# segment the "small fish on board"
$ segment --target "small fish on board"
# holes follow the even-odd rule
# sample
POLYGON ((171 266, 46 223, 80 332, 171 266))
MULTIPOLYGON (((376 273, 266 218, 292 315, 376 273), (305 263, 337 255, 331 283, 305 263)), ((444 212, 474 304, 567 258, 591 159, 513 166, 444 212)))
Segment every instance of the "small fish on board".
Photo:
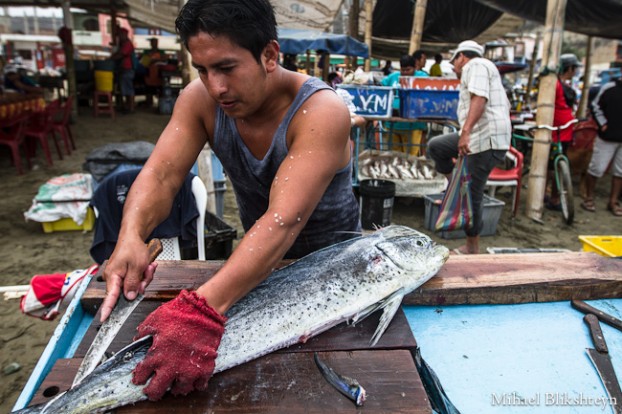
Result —
MULTIPOLYGON (((373 347, 386 329, 400 306, 404 296, 419 287, 437 273, 449 257, 449 249, 432 241, 427 235, 407 227, 394 225, 383 228, 373 233, 338 243, 310 254, 301 259, 273 272, 268 278, 232 307, 227 313, 228 319, 215 364, 214 374, 278 350, 307 340, 345 321, 356 323, 378 310, 383 309, 379 324, 370 342, 373 347)), ((68 414, 99 413, 147 399, 143 391, 144 385, 136 386, 131 381, 133 369, 145 356, 150 345, 150 338, 145 337, 129 345, 101 365, 68 391, 43 404, 21 410, 16 413, 64 413, 68 414)))

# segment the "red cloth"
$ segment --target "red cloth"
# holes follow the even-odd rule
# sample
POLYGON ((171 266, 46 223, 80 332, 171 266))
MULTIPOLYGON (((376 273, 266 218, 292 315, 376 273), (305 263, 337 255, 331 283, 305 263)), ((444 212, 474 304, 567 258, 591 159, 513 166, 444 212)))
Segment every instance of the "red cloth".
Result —
POLYGON ((31 279, 29 292, 21 297, 20 306, 22 313, 45 320, 52 320, 59 314, 60 306, 70 301, 74 296, 76 289, 87 275, 94 275, 98 270, 98 266, 94 265, 87 269, 81 269, 65 274, 52 274, 36 275, 31 279))
POLYGON ((128 39, 122 43, 120 47, 120 51, 122 52, 123 56, 121 63, 121 68, 125 70, 131 70, 133 67, 132 59, 132 55, 134 52, 134 47, 130 39, 128 39))
POLYGON ((149 335, 153 335, 153 343, 145 359, 138 364, 134 372, 133 383, 137 385, 144 384, 154 374, 150 382, 143 390, 150 400, 155 401, 160 399, 170 386, 173 395, 185 395, 195 389, 202 391, 207 390, 209 380, 213 372, 217 355, 217 350, 224 332, 225 318, 208 305, 204 298, 196 293, 183 290, 177 297, 161 306, 149 315, 138 328, 136 339, 149 335))
MULTIPOLYGON (((565 99, 562 85, 560 79, 557 80, 556 89, 554 117, 553 126, 561 126, 574 119, 572 108, 569 107, 565 99)), ((573 132, 573 126, 571 126, 559 132, 559 141, 564 142, 568 142, 572 140, 573 132)), ((553 142, 558 142, 558 131, 552 131, 552 138, 553 142)))

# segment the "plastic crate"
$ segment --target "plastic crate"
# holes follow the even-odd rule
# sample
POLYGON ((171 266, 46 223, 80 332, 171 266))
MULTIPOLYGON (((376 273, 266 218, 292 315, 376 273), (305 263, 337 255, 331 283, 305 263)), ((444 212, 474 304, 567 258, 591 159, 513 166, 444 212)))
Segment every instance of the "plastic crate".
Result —
MULTIPOLYGON (((230 226, 217 216, 207 211, 205 219, 205 252, 207 260, 223 260, 228 258, 232 252, 233 240, 237 238, 237 232, 234 228, 230 226)), ((196 240, 189 242, 182 242, 181 255, 182 260, 189 260, 198 258, 196 240)))
POLYGON ((224 212, 224 196, 227 188, 225 181, 218 181, 214 180, 214 188, 216 200, 216 213, 218 217, 223 218, 224 212))
POLYGON ((457 119, 457 112, 459 95, 459 91, 453 90, 432 90, 410 89, 398 89, 400 101, 400 114, 401 118, 418 119, 422 118, 429 119, 457 119))
POLYGON ((602 256, 611 257, 622 257, 622 236, 596 236, 580 235, 578 237, 582 244, 582 250, 586 252, 594 252, 602 256))
MULTIPOLYGON (((505 204, 504 202, 488 196, 484 194, 483 203, 483 227, 480 236, 490 236, 495 235, 497 225, 505 204)), ((443 194, 431 194, 424 195, 425 209, 425 221, 424 226, 426 229, 434 231, 436 221, 440 212, 440 208, 443 194)), ((462 230, 457 230, 453 231, 444 231, 440 232, 440 236, 445 239, 465 238, 467 234, 462 230)))
POLYGON ((82 225, 78 225, 73 219, 69 218, 65 218, 61 219, 51 222, 42 222, 43 231, 46 233, 50 233, 58 231, 90 231, 93 229, 95 221, 95 216, 93 211, 90 206, 87 211, 86 217, 82 225))

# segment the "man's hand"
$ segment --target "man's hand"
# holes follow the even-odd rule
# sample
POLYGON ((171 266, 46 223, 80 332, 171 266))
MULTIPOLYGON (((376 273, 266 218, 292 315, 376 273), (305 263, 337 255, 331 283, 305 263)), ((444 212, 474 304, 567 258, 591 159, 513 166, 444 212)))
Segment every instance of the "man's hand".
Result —
POLYGON ((100 323, 106 320, 114 308, 122 290, 128 300, 134 300, 139 293, 143 294, 146 288, 153 278, 155 271, 157 267, 157 263, 153 262, 161 250, 161 245, 158 251, 153 250, 153 245, 147 246, 139 239, 135 242, 118 242, 115 250, 106 265, 103 276, 106 282, 106 295, 101 307, 100 323))
POLYGON ((159 400, 170 387, 173 395, 185 395, 194 389, 205 391, 214 369, 217 352, 224 330, 226 319, 212 308, 203 297, 194 292, 183 290, 177 298, 161 306, 148 316, 138 328, 136 339, 149 335, 153 335, 153 344, 144 360, 138 364, 134 371, 133 383, 137 385, 145 384, 153 373, 153 377, 143 391, 152 401, 159 400))
POLYGON ((458 151, 459 155, 464 156, 468 155, 471 152, 469 147, 470 141, 470 132, 465 131, 463 130, 460 135, 460 137, 458 143, 458 151))

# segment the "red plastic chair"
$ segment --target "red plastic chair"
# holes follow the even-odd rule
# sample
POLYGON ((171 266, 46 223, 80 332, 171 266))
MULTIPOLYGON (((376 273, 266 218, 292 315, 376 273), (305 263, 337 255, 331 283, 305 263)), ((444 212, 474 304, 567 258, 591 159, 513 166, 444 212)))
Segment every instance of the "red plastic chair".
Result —
MULTIPOLYGON (((23 174, 23 171, 19 147, 24 145, 24 129, 26 121, 26 116, 20 115, 7 120, 3 121, 2 126, 0 129, 0 145, 5 145, 10 148, 13 161, 19 175, 23 174)), ((30 160, 24 147, 25 156, 29 168, 31 167, 30 160)))
MULTIPOLYGON (((46 106, 45 110, 39 113, 33 113, 30 117, 24 132, 25 137, 39 142, 44 152, 48 165, 53 167, 53 163, 48 143, 49 135, 53 138, 56 149, 61 160, 63 159, 63 157, 56 135, 54 131, 53 122, 54 115, 58 112, 60 105, 60 101, 54 101, 46 106)), ((31 150, 29 156, 34 156, 35 148, 31 146, 31 150)))
POLYGON ((53 123, 53 127, 54 131, 58 133, 62 138, 64 142, 67 153, 69 156, 71 153, 71 149, 75 150, 76 148, 75 144, 70 127, 70 120, 73 101, 73 96, 69 96, 61 108, 60 112, 61 116, 54 118, 53 123))
POLYGON ((512 146, 510 148, 506 155, 514 164, 510 169, 504 169, 497 167, 493 168, 488 178, 486 185, 489 189, 489 196, 494 197, 496 187, 501 187, 506 186, 513 187, 513 204, 512 217, 515 217, 518 209, 522 177, 523 163, 523 154, 512 146))

